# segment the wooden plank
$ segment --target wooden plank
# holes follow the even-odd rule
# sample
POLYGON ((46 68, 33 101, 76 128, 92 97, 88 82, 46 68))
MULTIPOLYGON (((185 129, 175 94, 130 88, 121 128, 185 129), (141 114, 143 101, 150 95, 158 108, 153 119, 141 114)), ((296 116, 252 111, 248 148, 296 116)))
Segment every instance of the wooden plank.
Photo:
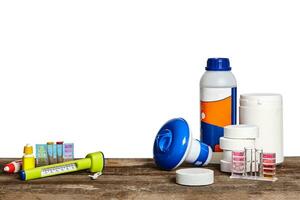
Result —
MULTIPOLYGON (((104 175, 95 180, 90 180, 87 172, 80 172, 24 182, 18 179, 17 175, 0 174, 0 199, 93 199, 159 199, 180 199, 184 198, 191 199, 225 199, 295 199, 300 200, 300 157, 288 157, 285 161, 277 170, 278 181, 273 183, 257 181, 237 180, 230 179, 228 174, 219 172, 219 165, 211 165, 206 168, 214 169, 215 175, 215 183, 209 186, 195 187, 180 186, 175 183, 175 171, 164 171, 157 169, 152 159, 107 159, 104 175)), ((3 164, 8 162, 12 159, 0 159, 0 167, 2 168, 3 164)))

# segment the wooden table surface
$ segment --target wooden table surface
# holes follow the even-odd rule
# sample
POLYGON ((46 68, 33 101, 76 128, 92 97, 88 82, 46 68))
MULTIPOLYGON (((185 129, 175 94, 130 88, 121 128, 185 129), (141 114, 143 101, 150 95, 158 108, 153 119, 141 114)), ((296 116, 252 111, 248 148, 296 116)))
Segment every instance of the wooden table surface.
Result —
MULTIPOLYGON (((219 165, 209 165, 207 168, 213 169, 215 174, 215 183, 209 186, 195 187, 182 186, 175 183, 175 171, 163 171, 156 168, 152 159, 107 159, 104 174, 96 180, 90 180, 87 172, 79 172, 34 180, 26 182, 18 179, 18 175, 7 175, 0 171, 0 199, 47 199, 51 200, 72 199, 184 199, 210 199, 214 200, 225 199, 270 199, 274 200, 279 199, 295 199, 300 200, 300 157, 288 157, 282 165, 278 167, 277 174, 279 180, 273 183, 269 182, 230 179, 228 174, 219 172, 219 165)), ((0 159, 0 168, 12 159, 0 159)))

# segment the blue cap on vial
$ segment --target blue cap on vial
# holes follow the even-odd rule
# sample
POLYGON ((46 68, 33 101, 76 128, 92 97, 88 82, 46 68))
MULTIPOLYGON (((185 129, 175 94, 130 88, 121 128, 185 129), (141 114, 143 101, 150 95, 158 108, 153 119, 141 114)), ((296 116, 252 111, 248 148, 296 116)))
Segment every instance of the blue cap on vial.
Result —
POLYGON ((229 59, 227 58, 209 58, 207 61, 207 67, 205 69, 208 71, 229 71, 231 70, 230 63, 229 59))

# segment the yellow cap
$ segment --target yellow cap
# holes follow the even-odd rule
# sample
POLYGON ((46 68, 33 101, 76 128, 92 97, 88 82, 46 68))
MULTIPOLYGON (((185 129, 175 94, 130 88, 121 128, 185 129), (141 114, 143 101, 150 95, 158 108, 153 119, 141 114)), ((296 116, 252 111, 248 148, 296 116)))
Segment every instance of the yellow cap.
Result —
POLYGON ((48 145, 54 144, 54 142, 47 142, 48 145))
POLYGON ((26 145, 25 147, 24 145, 24 151, 23 149, 24 154, 29 155, 29 154, 33 154, 33 147, 31 145, 27 144, 26 145))

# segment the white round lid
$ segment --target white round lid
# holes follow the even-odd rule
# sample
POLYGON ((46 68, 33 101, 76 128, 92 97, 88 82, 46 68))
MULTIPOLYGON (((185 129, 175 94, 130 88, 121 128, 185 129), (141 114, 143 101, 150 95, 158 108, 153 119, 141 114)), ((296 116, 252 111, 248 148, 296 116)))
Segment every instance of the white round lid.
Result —
POLYGON ((224 127, 224 136, 225 138, 242 139, 253 139, 258 138, 259 134, 259 130, 257 126, 251 125, 242 124, 238 125, 231 125, 224 127))
POLYGON ((255 140, 253 139, 234 139, 222 137, 220 139, 220 145, 221 149, 228 150, 244 150, 244 148, 255 148, 255 140))
POLYGON ((201 168, 184 168, 186 169, 181 169, 176 171, 176 183, 181 185, 192 186, 196 186, 209 185, 214 183, 214 174, 213 170, 201 168))

